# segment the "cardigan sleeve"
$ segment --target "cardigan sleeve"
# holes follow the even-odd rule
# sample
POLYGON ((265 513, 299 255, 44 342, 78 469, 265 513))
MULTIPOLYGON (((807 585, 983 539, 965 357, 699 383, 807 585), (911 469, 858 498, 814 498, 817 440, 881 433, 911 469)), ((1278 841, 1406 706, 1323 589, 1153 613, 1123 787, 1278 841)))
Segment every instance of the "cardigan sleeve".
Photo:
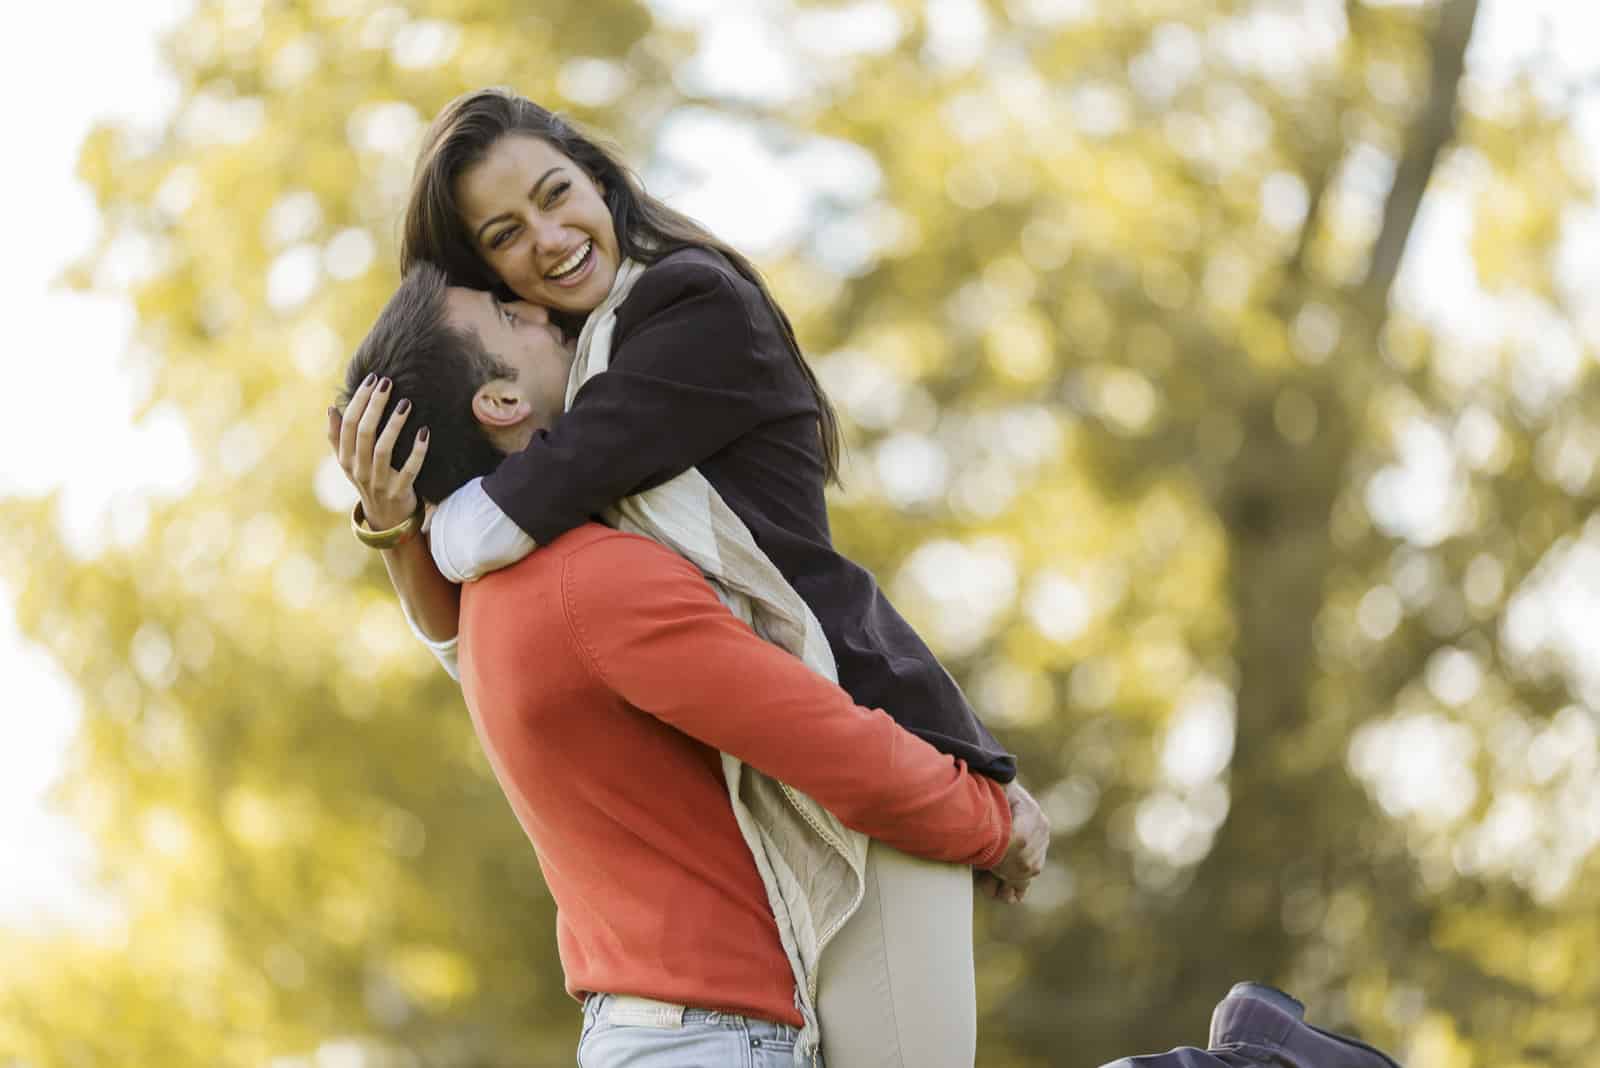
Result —
POLYGON ((850 827, 918 857, 988 868, 999 862, 1009 845, 1011 822, 1003 788, 899 726, 884 711, 857 706, 847 693, 787 652, 763 640, 728 610, 694 566, 656 543, 619 533, 585 546, 566 560, 561 596, 573 641, 602 685, 639 710, 810 795, 850 827))
POLYGON ((610 368, 589 380, 554 427, 538 433, 524 451, 507 457, 481 488, 535 543, 546 544, 624 497, 666 481, 706 459, 766 420, 793 413, 796 400, 792 389, 785 395, 787 376, 770 349, 756 345, 746 301, 728 275, 708 263, 688 258, 668 258, 645 271, 620 309, 610 368))

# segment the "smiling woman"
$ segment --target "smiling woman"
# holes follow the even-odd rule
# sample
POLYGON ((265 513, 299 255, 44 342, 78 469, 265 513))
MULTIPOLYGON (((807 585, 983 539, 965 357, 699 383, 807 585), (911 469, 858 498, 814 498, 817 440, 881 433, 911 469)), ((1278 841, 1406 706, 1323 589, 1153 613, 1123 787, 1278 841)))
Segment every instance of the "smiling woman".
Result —
POLYGON ((583 313, 597 306, 610 290, 619 264, 618 242, 601 185, 547 142, 531 136, 511 136, 495 141, 479 164, 464 171, 455 183, 461 218, 477 242, 482 256, 506 286, 525 299, 563 311, 583 313), (528 174, 539 175, 530 189, 525 183, 528 174))
POLYGON ((544 304, 580 320, 595 309, 611 289, 623 259, 649 266, 682 249, 704 249, 730 264, 737 277, 755 288, 765 313, 774 320, 781 349, 790 357, 815 405, 827 480, 837 478, 840 437, 835 412, 801 351, 788 318, 771 295, 759 271, 743 254, 647 191, 614 150, 543 107, 506 89, 488 89, 462 95, 445 107, 430 125, 420 152, 403 229, 401 272, 424 260, 442 267, 454 282, 544 304))

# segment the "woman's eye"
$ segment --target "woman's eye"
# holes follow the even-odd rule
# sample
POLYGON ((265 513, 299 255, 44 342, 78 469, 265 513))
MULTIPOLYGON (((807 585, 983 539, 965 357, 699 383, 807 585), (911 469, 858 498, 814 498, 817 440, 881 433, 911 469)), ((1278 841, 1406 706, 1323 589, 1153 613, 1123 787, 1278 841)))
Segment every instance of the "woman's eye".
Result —
POLYGON ((515 227, 500 231, 491 238, 490 245, 491 249, 501 249, 508 241, 515 231, 515 227))
POLYGON ((560 181, 552 187, 546 199, 546 206, 554 205, 564 194, 570 187, 570 182, 566 181, 560 181))

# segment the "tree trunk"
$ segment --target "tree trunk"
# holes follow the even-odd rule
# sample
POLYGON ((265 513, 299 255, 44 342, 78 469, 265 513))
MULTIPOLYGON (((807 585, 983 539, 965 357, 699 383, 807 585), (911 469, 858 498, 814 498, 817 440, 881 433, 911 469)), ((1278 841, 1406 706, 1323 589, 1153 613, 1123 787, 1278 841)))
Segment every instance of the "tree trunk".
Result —
MULTIPOLYGON (((1350 881, 1340 871, 1372 864, 1362 826, 1333 816, 1365 809, 1343 760, 1353 718, 1333 710, 1330 723, 1313 723, 1312 691, 1319 671, 1314 631, 1337 552, 1329 534, 1333 506, 1347 482, 1360 414, 1346 410, 1328 375, 1308 368, 1260 390, 1241 413, 1243 444, 1226 474, 1216 502, 1230 543, 1229 593, 1236 627, 1237 709, 1235 749, 1229 779, 1231 812, 1181 904, 1168 919, 1183 963, 1170 978, 1170 1017, 1191 1043, 1215 1000, 1239 978, 1289 981, 1300 946, 1284 925, 1289 900, 1324 900, 1350 881), (1306 445, 1292 446, 1278 431, 1274 414, 1282 389, 1292 387, 1314 400, 1318 418, 1316 436, 1306 445), (1340 741, 1329 744, 1328 730, 1338 731, 1340 741), (1280 860, 1262 869, 1263 856, 1280 860), (1307 745, 1312 730, 1321 740, 1307 745)), ((1431 39, 1431 88, 1407 139, 1366 274, 1347 306, 1344 342, 1329 362, 1358 360, 1373 367, 1391 292, 1430 177, 1454 133, 1458 91, 1478 0, 1445 0, 1431 39)))

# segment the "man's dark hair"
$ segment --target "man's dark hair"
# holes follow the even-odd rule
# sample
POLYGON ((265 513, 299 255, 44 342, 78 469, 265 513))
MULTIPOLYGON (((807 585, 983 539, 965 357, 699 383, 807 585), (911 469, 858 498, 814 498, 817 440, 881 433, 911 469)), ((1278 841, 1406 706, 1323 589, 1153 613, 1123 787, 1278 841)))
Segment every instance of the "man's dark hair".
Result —
POLYGON ((517 378, 516 371, 492 355, 473 331, 455 328, 448 321, 446 300, 447 280, 443 271, 427 261, 413 264, 350 360, 339 402, 341 411, 368 374, 391 379, 390 403, 384 424, 401 398, 409 400, 413 406, 393 448, 392 463, 399 468, 410 455, 417 431, 426 425, 430 433, 428 454, 415 484, 417 494, 424 499, 436 503, 471 479, 491 472, 503 458, 473 414, 472 401, 479 387, 497 378, 517 378))

